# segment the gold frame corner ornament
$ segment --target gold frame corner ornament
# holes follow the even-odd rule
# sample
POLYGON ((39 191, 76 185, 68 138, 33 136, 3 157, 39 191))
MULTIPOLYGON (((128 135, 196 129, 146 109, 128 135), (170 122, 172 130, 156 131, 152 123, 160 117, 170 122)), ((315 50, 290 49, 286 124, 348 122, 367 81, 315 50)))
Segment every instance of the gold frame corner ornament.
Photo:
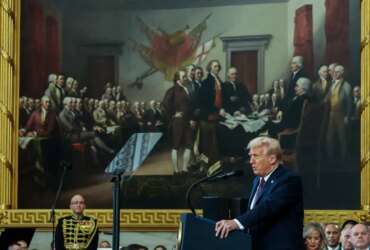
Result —
MULTIPOLYGON (((35 209, 30 210, 17 208, 18 164, 18 117, 19 79, 20 27, 20 10, 21 0, 0 0, 0 27, 2 34, 0 41, 1 54, 0 59, 0 125, 1 129, 0 144, 0 228, 11 227, 34 227, 45 230, 51 230, 49 210, 35 209)), ((362 68, 361 75, 361 95, 366 101, 361 116, 361 210, 305 210, 305 222, 334 222, 341 223, 346 220, 351 219, 366 221, 370 221, 370 118, 370 111, 368 107, 370 102, 370 48, 369 44, 370 20, 369 16, 370 10, 370 1, 361 1, 361 64, 362 68)), ((137 210, 124 210, 120 216, 123 230, 138 231, 177 231, 181 214, 187 212, 186 210, 156 210, 141 209, 137 210)), ((86 210, 87 215, 91 215, 97 218, 100 226, 103 230, 111 230, 113 217, 112 210, 92 210, 86 210)), ((55 216, 59 217, 68 214, 69 210, 57 210, 55 216)))

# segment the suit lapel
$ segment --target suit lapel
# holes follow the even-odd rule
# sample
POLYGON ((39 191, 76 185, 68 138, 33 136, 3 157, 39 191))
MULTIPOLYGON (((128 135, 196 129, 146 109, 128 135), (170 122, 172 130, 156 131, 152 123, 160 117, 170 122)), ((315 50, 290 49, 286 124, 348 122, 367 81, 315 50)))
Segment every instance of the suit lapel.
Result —
POLYGON ((252 192, 251 192, 248 203, 248 207, 249 209, 253 200, 253 198, 256 192, 258 185, 259 181, 259 177, 255 177, 254 181, 253 182, 252 192))
POLYGON ((278 167, 272 174, 268 179, 261 194, 258 198, 255 203, 255 207, 261 199, 262 199, 265 194, 269 193, 272 188, 274 187, 277 182, 277 179, 280 175, 283 169, 283 167, 279 165, 278 167))

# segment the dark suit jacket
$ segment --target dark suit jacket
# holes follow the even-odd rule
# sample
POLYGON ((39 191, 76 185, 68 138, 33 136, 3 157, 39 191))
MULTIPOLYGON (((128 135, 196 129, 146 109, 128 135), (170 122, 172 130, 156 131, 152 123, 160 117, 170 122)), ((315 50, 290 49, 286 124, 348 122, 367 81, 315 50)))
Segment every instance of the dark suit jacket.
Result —
POLYGON ((232 83, 227 81, 226 82, 222 84, 222 93, 223 107, 227 113, 230 113, 231 115, 236 111, 240 111, 247 114, 251 112, 251 107, 250 109, 249 103, 251 103, 251 98, 249 93, 247 89, 243 84, 239 82, 235 83, 235 90, 232 83), (231 97, 236 97, 236 99, 235 99, 231 97))
POLYGON ((19 126, 20 128, 24 128, 26 125, 29 118, 31 114, 31 113, 24 108, 20 108, 19 113, 19 126))
POLYGON ((283 110, 283 118, 281 124, 282 128, 288 128, 295 129, 299 126, 302 114, 302 110, 304 102, 304 101, 308 99, 309 98, 305 95, 300 95, 302 96, 297 96, 293 98, 293 99, 289 101, 285 110, 283 110))
MULTIPOLYGON (((208 116, 211 114, 219 113, 219 109, 214 105, 215 103, 215 99, 216 93, 215 89, 216 81, 214 77, 209 73, 206 79, 204 80, 203 81, 199 91, 199 95, 200 115, 200 119, 203 120, 208 120, 208 116)), ((219 80, 221 84, 222 87, 222 81, 220 80, 219 80)))
POLYGON ((198 120, 199 118, 199 114, 200 110, 199 105, 199 92, 201 87, 201 83, 198 83, 194 81, 191 82, 189 81, 185 84, 185 88, 188 90, 191 101, 191 115, 190 119, 193 120, 198 120))
MULTIPOLYGON (((253 250, 303 250, 303 245, 302 233, 303 227, 303 219, 304 215, 303 208, 302 185, 301 178, 292 171, 280 165, 272 174, 267 181, 262 194, 255 204, 254 208, 236 218, 249 232, 252 237, 253 250)), ((250 205, 257 189, 260 177, 256 177, 253 183, 253 187, 249 202, 250 205)))
POLYGON ((302 68, 294 75, 295 74, 291 73, 288 83, 289 81, 289 85, 287 87, 287 96, 288 100, 292 99, 295 95, 295 88, 297 80, 302 77, 307 77, 306 73, 305 73, 303 68, 302 68))

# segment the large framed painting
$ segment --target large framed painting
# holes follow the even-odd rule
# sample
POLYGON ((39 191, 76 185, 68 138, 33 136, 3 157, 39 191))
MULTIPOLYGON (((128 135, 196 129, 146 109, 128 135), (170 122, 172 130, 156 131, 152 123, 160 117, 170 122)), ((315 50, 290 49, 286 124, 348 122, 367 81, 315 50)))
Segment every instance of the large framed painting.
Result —
MULTIPOLYGON (((177 228, 179 215, 188 209, 185 194, 190 185, 213 171, 244 173, 221 181, 203 184, 192 193, 192 204, 198 209, 202 208, 202 196, 217 196, 230 199, 248 197, 253 177, 248 160, 248 142, 259 136, 269 136, 277 138, 282 146, 284 163, 299 172, 303 180, 306 221, 327 222, 341 222, 346 219, 367 220, 370 215, 370 164, 369 55, 369 1, 331 0, 269 0, 190 1, 46 0, 2 0, 0 11, 1 28, 0 87, 0 227, 20 226, 49 228, 49 210, 54 200, 60 179, 64 175, 64 185, 57 204, 57 216, 65 215, 71 195, 81 193, 87 201, 88 213, 97 216, 103 228, 112 228, 112 176, 104 170, 119 155, 131 136, 138 133, 162 133, 161 137, 139 168, 126 174, 121 184, 122 228, 133 230, 173 230, 177 228)), ((133 161, 118 161, 126 166, 130 168, 133 161)), ((136 148, 148 144, 139 141, 136 148)))

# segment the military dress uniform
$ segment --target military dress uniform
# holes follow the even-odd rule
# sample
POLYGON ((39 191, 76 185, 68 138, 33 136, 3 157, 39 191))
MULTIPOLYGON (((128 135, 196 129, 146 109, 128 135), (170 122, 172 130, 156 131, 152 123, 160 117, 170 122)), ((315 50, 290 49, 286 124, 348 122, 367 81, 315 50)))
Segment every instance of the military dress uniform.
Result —
POLYGON ((73 215, 60 218, 57 225, 55 239, 55 244, 56 250, 96 250, 98 243, 98 235, 97 220, 96 218, 82 215, 82 216, 73 215))

